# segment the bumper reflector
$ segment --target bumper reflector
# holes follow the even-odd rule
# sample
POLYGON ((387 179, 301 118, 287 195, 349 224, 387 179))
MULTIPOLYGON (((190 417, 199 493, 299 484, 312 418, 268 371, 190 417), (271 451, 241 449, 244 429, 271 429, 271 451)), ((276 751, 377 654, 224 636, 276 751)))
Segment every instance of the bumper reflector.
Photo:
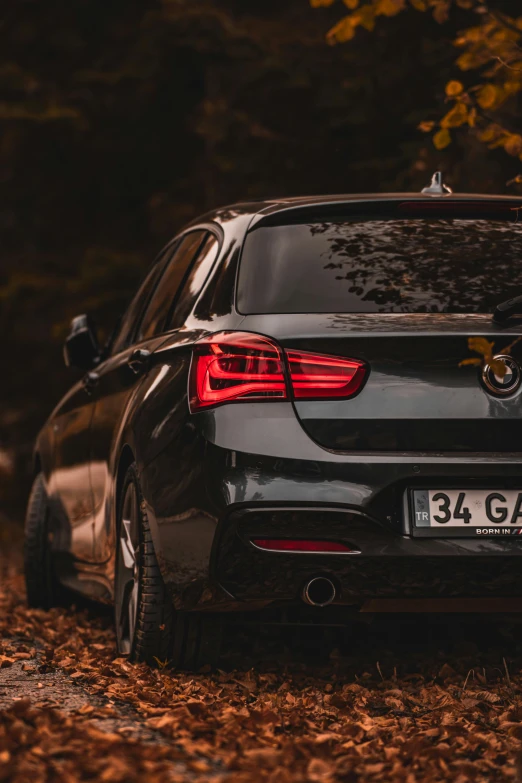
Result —
POLYGON ((270 539, 252 538, 252 543, 257 547, 264 550, 276 552, 298 552, 321 553, 355 553, 355 550, 344 544, 339 542, 324 540, 310 540, 306 539, 302 540, 284 539, 270 539))

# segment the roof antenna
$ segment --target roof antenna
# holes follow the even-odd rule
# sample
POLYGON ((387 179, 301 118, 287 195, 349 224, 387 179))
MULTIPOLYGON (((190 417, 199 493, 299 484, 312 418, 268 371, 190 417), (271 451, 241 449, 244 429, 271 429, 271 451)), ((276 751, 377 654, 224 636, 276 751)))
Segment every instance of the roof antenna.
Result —
POLYGON ((421 193, 426 195, 435 196, 444 196, 452 194, 452 189, 443 182, 442 171, 438 171, 433 174, 431 182, 429 186, 422 189, 421 193))

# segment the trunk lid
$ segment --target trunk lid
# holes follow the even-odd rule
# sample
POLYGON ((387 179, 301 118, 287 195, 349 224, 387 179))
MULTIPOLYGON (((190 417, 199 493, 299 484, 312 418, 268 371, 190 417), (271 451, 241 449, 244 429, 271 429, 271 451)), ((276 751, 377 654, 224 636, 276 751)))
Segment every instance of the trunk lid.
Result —
POLYGON ((296 414, 308 435, 323 447, 334 450, 355 452, 522 452, 522 415, 520 390, 503 397, 488 390, 482 381, 482 367, 461 365, 464 360, 473 358, 484 361, 484 357, 469 349, 468 338, 481 337, 493 344, 492 355, 509 354, 517 361, 522 360, 522 325, 512 322, 502 328, 494 324, 489 315, 419 314, 293 315, 248 315, 241 325, 242 329, 272 336, 285 348, 364 360, 369 367, 369 375, 361 391, 354 398, 334 400, 298 400, 294 402, 296 414))

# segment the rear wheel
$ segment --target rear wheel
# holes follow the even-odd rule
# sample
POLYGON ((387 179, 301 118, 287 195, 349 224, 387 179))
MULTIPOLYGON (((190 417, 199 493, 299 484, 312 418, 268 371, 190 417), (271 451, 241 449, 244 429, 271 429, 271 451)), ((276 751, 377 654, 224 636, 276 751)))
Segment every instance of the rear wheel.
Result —
POLYGON ((189 670, 197 670, 204 666, 216 667, 219 661, 222 643, 223 629, 222 619, 218 614, 196 612, 190 613, 177 612, 172 659, 172 666, 189 670))
POLYGON ((65 590, 60 585, 53 566, 50 536, 51 532, 51 513, 42 473, 39 473, 34 480, 27 506, 25 525, 24 552, 24 568, 28 606, 35 608, 48 609, 64 603, 65 590))
POLYGON ((123 483, 118 521, 118 529, 115 580, 115 621, 118 652, 135 661, 145 661, 151 665, 169 665, 179 668, 197 669, 208 663, 213 664, 217 662, 221 638, 220 630, 221 624, 216 617, 197 613, 186 613, 176 612, 167 591, 158 565, 135 464, 128 469, 123 483))

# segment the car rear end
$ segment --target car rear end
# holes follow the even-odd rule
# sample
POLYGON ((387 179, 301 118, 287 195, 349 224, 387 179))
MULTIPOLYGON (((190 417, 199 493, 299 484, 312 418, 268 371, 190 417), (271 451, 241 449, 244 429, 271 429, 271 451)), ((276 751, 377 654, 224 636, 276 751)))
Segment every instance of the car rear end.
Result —
POLYGON ((234 293, 239 326, 209 335, 195 346, 189 387, 191 409, 207 440, 206 464, 208 490, 221 512, 212 555, 212 577, 237 603, 252 606, 301 601, 372 609, 405 608, 421 598, 423 607, 450 608, 452 603, 479 599, 479 608, 510 607, 522 596, 522 492, 521 323, 515 319, 498 326, 490 316, 497 304, 522 292, 522 226, 517 221, 517 204, 509 199, 401 197, 303 206, 265 212, 254 219, 244 243, 234 293))

